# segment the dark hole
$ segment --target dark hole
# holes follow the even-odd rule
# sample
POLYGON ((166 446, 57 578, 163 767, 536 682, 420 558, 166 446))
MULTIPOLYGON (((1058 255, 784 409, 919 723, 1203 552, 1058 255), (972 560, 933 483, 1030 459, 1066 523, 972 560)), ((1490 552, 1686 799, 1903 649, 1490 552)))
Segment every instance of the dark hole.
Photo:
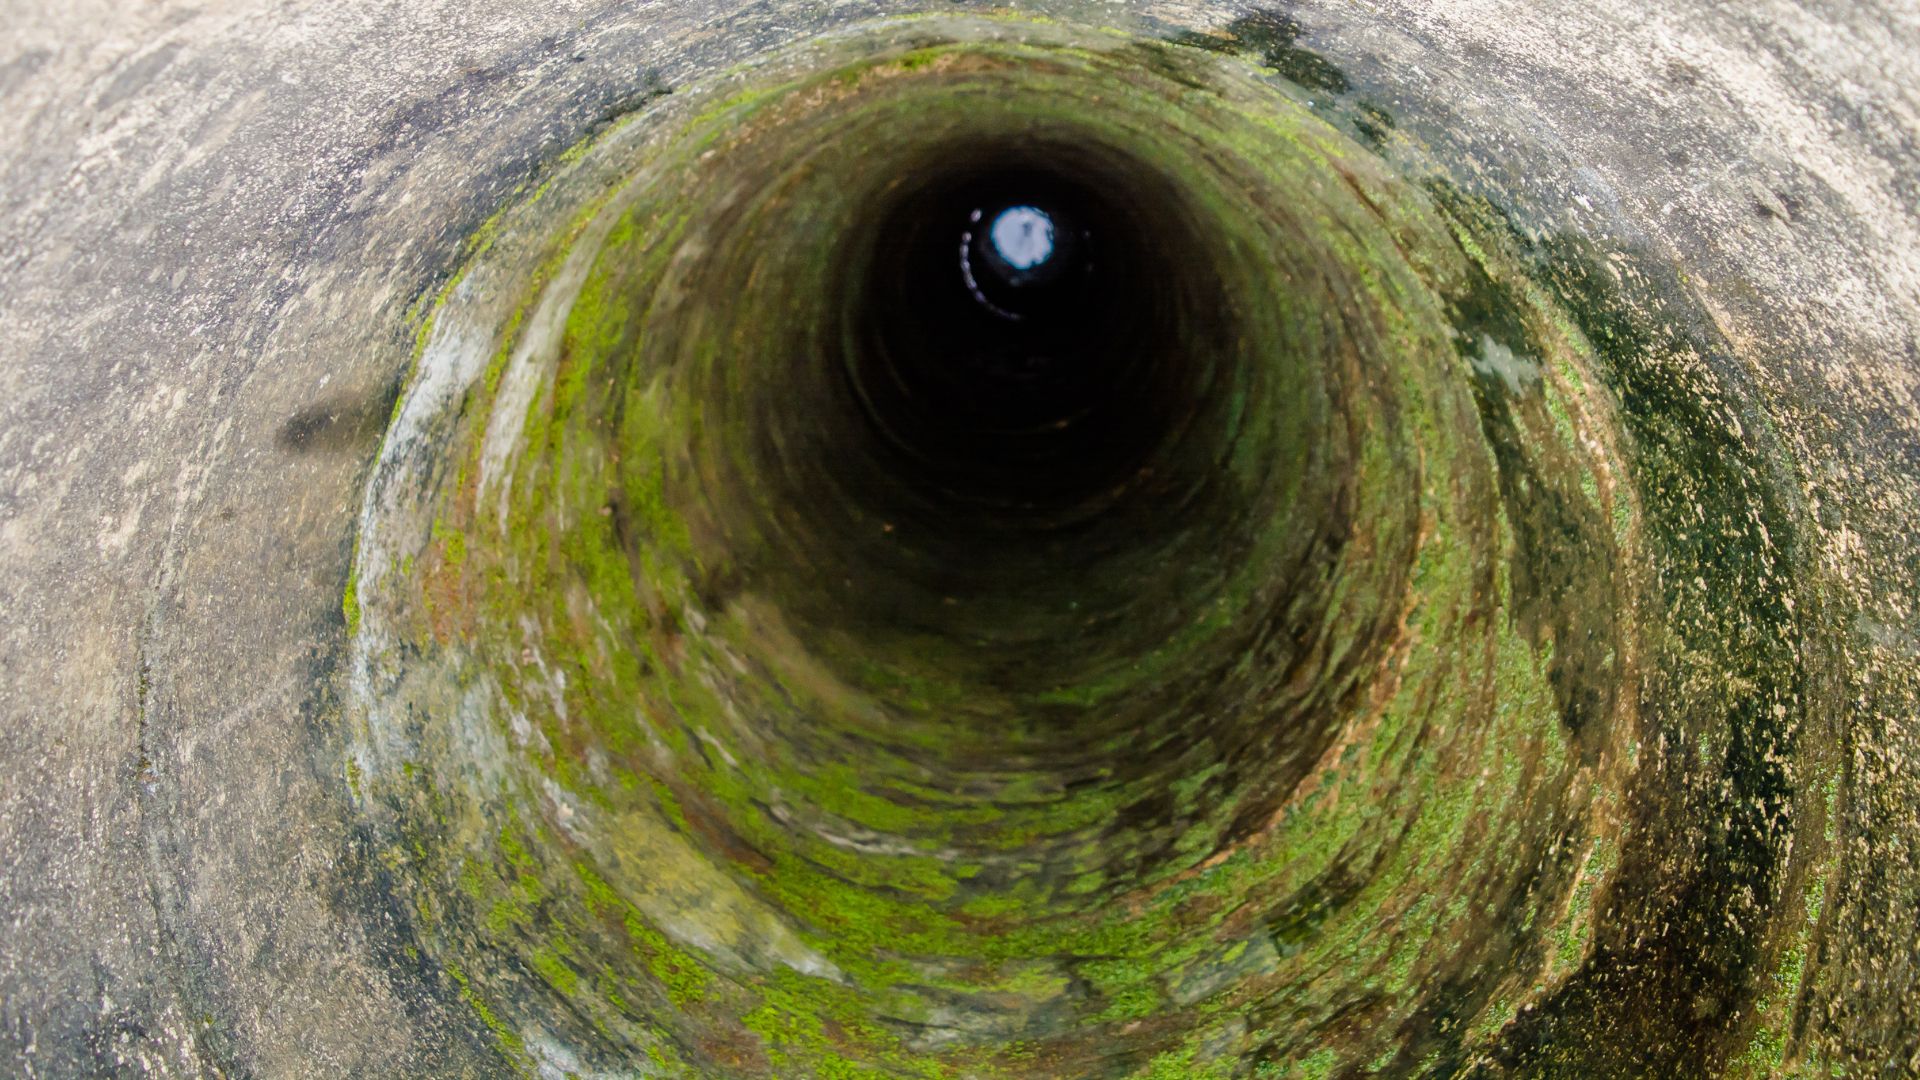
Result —
POLYGON ((1004 509, 1058 510, 1126 476, 1151 457, 1181 409, 1193 403, 1189 354, 1225 322, 1195 268, 1208 265, 1179 227, 1177 201, 1148 177, 1093 154, 1010 147, 1000 151, 975 150, 875 209, 844 311, 849 375, 867 417, 908 482, 1004 509))

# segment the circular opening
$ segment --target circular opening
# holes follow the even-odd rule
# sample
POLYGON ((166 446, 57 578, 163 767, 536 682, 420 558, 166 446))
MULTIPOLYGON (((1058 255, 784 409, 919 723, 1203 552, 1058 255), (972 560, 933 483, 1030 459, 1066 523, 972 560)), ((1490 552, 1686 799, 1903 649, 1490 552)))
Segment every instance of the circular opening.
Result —
MULTIPOLYGON (((1170 81, 1161 52, 1035 49, 1002 43, 896 56, 711 110, 649 153, 633 189, 577 235, 600 247, 553 273, 556 308, 480 324, 485 353, 427 354, 361 539, 355 679, 368 807, 399 822, 390 854, 427 939, 503 1017, 564 995, 586 1041, 635 1020, 633 1040, 718 1075, 816 1075, 849 1060, 892 1074, 1118 1075, 1155 1061, 1287 1063, 1325 1042, 1399 1070, 1462 1047, 1433 1033, 1513 1026, 1511 1006, 1552 1018, 1594 1012, 1564 961, 1599 940, 1639 731, 1633 698, 1645 649, 1625 617, 1661 600, 1636 582, 1693 580, 1701 595, 1737 599, 1765 566, 1731 561, 1675 573, 1630 560, 1646 520, 1628 491, 1587 341, 1478 233, 1465 233, 1387 165, 1248 72, 1211 71, 1220 95, 1170 81), (416 476, 421 437, 445 430, 447 451, 416 476)), ((1723 682, 1690 644, 1703 718, 1724 715, 1723 682)), ((1703 488, 1674 485, 1676 513, 1697 531, 1703 488)), ((1703 428, 1680 412, 1642 430, 1656 441, 1703 428)), ((1656 849, 1658 888, 1700 859, 1656 849)), ((1725 460, 1711 445, 1662 448, 1666 461, 1725 460)), ((496 295, 473 277, 448 310, 496 295)))
MULTIPOLYGON (((1023 205, 1006 209, 995 216, 988 232, 992 254, 998 257, 996 261, 1017 274, 1028 274, 1039 270, 1052 259, 1055 253, 1055 228, 1052 216, 1038 207, 1023 205)), ((1024 284, 1023 279, 1009 275, 1014 284, 1024 284)))
POLYGON ((1180 406, 1195 399, 1195 379, 1232 320, 1219 306, 1199 239, 1184 226, 1181 198, 1166 184, 1098 149, 1009 142, 938 149, 939 167, 903 171, 909 178, 854 231, 846 264, 857 269, 842 315, 848 331, 846 365, 866 420, 883 443, 897 487, 964 502, 1021 526, 1057 520, 1138 471, 1177 427, 1180 406))

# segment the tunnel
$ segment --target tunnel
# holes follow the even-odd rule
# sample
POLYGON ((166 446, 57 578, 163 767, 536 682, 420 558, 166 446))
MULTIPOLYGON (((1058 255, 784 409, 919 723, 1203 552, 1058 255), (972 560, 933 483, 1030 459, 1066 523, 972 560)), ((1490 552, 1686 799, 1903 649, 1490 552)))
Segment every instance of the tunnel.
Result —
POLYGON ((1920 20, 1899 5, 1810 0, 1734 8, 1689 0, 1407 4, 690 2, 162 3, 121 11, 21 6, 0 42, 0 612, 0 748, 0 1071, 8 1075, 829 1078, 1920 1077, 1920 187, 1920 20))

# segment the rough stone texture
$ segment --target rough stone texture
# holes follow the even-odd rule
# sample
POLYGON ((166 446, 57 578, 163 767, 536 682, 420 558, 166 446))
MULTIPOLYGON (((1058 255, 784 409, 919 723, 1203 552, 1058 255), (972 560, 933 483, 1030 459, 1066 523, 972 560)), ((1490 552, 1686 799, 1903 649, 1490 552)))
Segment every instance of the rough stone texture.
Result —
MULTIPOLYGON (((315 675, 337 643, 357 492, 412 345, 410 313, 446 279, 464 238, 557 153, 656 84, 677 84, 806 30, 878 11, 853 3, 266 3, 36 4, 11 0, 0 43, 0 764, 0 1072, 25 1075, 446 1074, 498 1069, 483 1028, 395 973, 380 927, 341 903, 343 830, 309 754, 329 715, 315 675)), ((1415 132, 1507 196, 1667 256, 1692 277, 1761 383, 1763 407, 1800 453, 1798 482, 1855 625, 1842 848, 1817 963, 1834 974, 1803 1002, 1803 1037, 1888 1075, 1920 1073, 1919 734, 1914 721, 1920 645, 1920 487, 1920 191, 1920 14, 1900 3, 1446 2, 1431 5, 1303 4, 1296 17, 1380 99, 1451 103, 1407 118, 1415 132)), ((1232 4, 1058 5, 1118 24, 1205 27, 1236 14, 1232 4)))

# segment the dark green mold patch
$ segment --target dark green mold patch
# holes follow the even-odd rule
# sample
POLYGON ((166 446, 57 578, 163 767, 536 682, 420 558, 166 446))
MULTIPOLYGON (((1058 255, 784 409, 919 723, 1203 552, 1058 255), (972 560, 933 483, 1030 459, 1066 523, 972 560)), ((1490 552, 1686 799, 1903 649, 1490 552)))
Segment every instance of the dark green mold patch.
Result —
POLYGON ((1181 32, 1170 39, 1178 44, 1210 51, 1239 54, 1253 59, 1302 87, 1334 94, 1344 93, 1352 86, 1346 74, 1320 54, 1300 45, 1306 30, 1289 12, 1262 7, 1226 23, 1218 33, 1181 32))
POLYGON ((1213 53, 1236 56, 1258 64, 1274 76, 1308 94, 1315 111, 1341 125, 1350 126, 1365 147, 1383 153, 1398 124, 1389 109, 1356 94, 1350 76, 1320 52, 1301 45, 1308 31, 1289 11, 1260 7, 1209 32, 1179 30, 1165 39, 1172 44, 1213 53))

